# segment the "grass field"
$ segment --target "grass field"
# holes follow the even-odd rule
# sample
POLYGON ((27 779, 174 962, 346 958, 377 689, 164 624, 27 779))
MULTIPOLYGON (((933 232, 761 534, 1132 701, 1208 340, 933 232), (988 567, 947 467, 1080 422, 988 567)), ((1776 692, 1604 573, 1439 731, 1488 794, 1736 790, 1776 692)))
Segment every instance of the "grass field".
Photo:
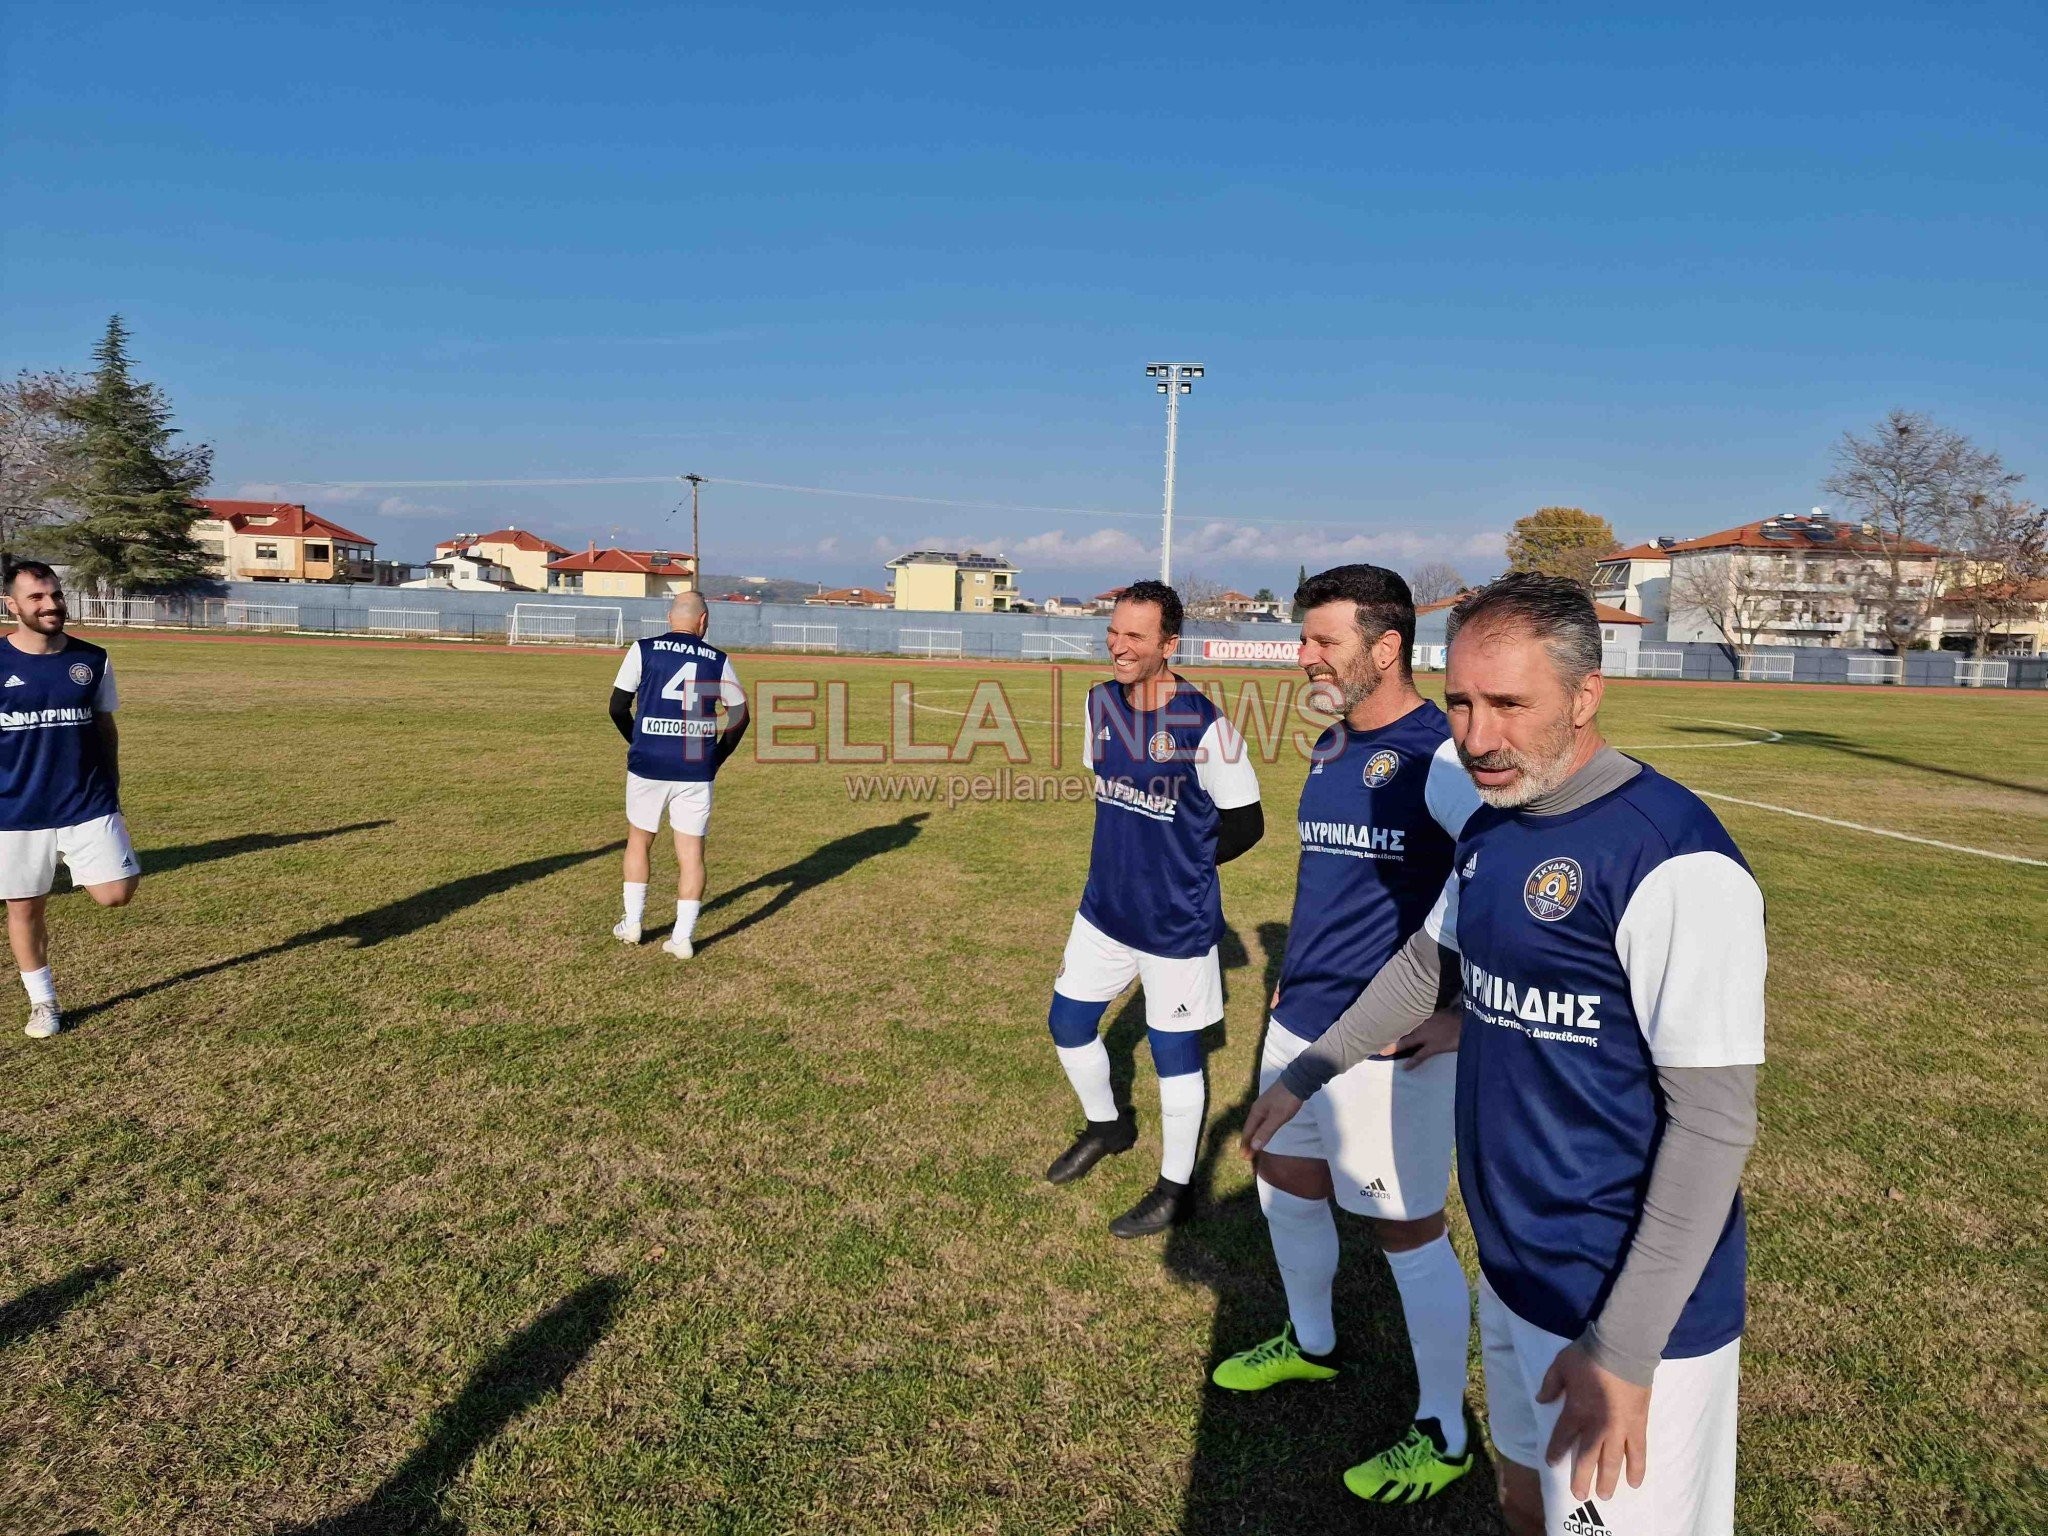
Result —
MULTIPOLYGON (((1342 1493, 1338 1472, 1399 1429, 1413 1388, 1394 1294, 1362 1231, 1347 1222, 1339 1320, 1360 1367, 1332 1386, 1230 1401, 1204 1386, 1214 1360, 1277 1329, 1282 1302, 1245 1166, 1230 1152, 1289 915, 1299 757, 1264 766, 1269 838, 1226 874, 1228 1018, 1213 1051, 1203 1217, 1164 1243, 1117 1243, 1103 1230, 1156 1173, 1149 1063, 1138 1064, 1141 1149, 1065 1190, 1038 1177, 1077 1122, 1044 1031, 1046 996, 1085 865, 1091 809, 1059 801, 851 802, 845 764, 735 762, 720 783, 701 954, 687 965, 616 945, 622 748, 603 713, 614 658, 598 655, 116 639, 129 815, 149 875, 127 911, 53 899, 54 967, 74 1031, 46 1044, 0 1034, 0 1531, 269 1532, 1491 1532, 1486 1476, 1419 1510, 1373 1510, 1342 1493)), ((2043 1163, 2048 872, 1716 801, 1767 891, 1773 955, 1763 1137, 1749 1176, 1753 1260, 1738 1528, 1744 1532, 2020 1533, 2048 1528, 2043 1163)), ((1608 736, 1698 788, 1996 852, 2048 860, 2048 697, 1617 684, 1608 736)), ((961 668, 743 657, 748 679, 844 680, 858 741, 887 734, 891 679, 918 680, 922 739, 945 740, 980 673, 961 668)), ((1027 720, 1051 717, 1047 671, 998 674, 1027 720)), ((1142 1056, 1142 1018, 1128 999, 1111 1011, 1113 1056, 1142 1056)), ((1091 676, 1065 673, 1067 714, 1091 676)))

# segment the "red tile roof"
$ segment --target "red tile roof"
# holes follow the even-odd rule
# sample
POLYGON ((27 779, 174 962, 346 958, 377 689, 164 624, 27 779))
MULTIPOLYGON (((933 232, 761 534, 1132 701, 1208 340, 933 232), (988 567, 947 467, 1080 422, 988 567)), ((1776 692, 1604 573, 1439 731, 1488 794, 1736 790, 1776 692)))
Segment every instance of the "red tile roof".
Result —
POLYGON ((1653 543, 1646 542, 1630 546, 1601 557, 1601 563, 1624 560, 1668 560, 1670 556, 1669 547, 1661 547, 1653 543))
POLYGON ((889 592, 861 587, 826 590, 804 600, 811 604, 845 604, 884 607, 893 605, 894 598, 889 592))
POLYGON ((692 556, 680 552, 627 550, 609 547, 570 554, 548 562, 548 569, 563 571, 605 571, 667 576, 691 573, 692 556), (666 563, 659 565, 653 563, 656 555, 664 556, 666 563))
POLYGON ((323 538, 374 546, 374 540, 346 528, 318 514, 311 514, 303 504, 213 499, 197 499, 194 504, 205 508, 209 517, 225 522, 236 532, 298 538, 323 538))
MULTIPOLYGON (((1681 540, 1670 547, 1669 553, 1736 548, 1827 553, 1837 551, 1858 554, 1874 553, 1889 547, 1887 543, 1851 524, 1831 523, 1832 537, 1814 538, 1815 525, 1807 519, 1775 519, 1784 537, 1768 538, 1762 532, 1766 519, 1692 539, 1681 540)), ((1941 553, 1935 546, 1907 539, 1901 547, 1904 554, 1932 556, 1941 553)))
POLYGON ((482 543, 507 544, 523 551, 537 551, 559 556, 571 553, 568 549, 526 530, 508 528, 487 533, 458 535, 437 545, 437 550, 454 550, 482 543))
MULTIPOLYGON (((1602 624, 1624 623, 1642 625, 1649 623, 1648 619, 1594 600, 1593 605, 1596 617, 1602 624)), ((1471 594, 1467 592, 1417 606, 1416 611, 1418 615, 1441 611, 1455 606, 1471 594)))

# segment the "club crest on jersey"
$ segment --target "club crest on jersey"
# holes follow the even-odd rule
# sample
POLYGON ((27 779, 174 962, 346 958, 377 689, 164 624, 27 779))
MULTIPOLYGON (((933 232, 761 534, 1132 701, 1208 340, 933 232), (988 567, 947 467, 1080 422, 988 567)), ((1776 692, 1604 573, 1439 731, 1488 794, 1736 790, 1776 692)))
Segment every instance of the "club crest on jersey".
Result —
POLYGON ((1175 742, 1172 733, 1164 729, 1153 734, 1148 743, 1147 751, 1151 760, 1158 763, 1166 763, 1173 759, 1175 752, 1175 742))
POLYGON ((1583 888, 1583 873, 1577 862, 1567 856, 1545 860, 1533 870, 1525 883, 1524 898, 1526 909, 1541 922, 1560 921, 1574 909, 1583 888))
POLYGON ((92 668, 85 662, 75 662, 68 670, 68 674, 72 682, 81 686, 90 684, 93 679, 92 668))
POLYGON ((1363 782, 1367 787, 1374 788, 1383 786, 1395 776, 1400 766, 1400 759, 1397 753, 1388 749, 1382 749, 1372 754, 1365 764, 1363 772, 1363 782))

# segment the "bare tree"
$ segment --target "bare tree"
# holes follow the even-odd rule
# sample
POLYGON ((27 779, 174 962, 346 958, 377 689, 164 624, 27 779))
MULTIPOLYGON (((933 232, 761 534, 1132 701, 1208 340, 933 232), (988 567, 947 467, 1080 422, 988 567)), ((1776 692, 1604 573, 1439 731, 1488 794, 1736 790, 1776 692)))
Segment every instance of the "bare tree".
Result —
POLYGON ((1186 618, 1192 619, 1215 620, 1228 617, 1222 596, 1226 589, 1221 584, 1195 573, 1189 573, 1180 577, 1174 585, 1181 599, 1186 618))
POLYGON ((1881 624, 1896 654, 1904 652, 1927 625, 1939 596, 1940 582, 1923 574, 1937 553, 1955 548, 1959 523, 1976 504, 2004 495, 2024 477, 2007 470, 1997 452, 1978 448, 1966 435, 1941 426, 1922 413, 1895 408, 1863 438, 1846 431, 1833 450, 1834 469, 1822 485, 1878 545, 1866 599, 1880 611, 1881 624))
POLYGON ((1466 584, 1462 575, 1456 567, 1442 561, 1430 561, 1417 566, 1407 577, 1414 602, 1419 605, 1433 602, 1452 596, 1465 589, 1466 584))
POLYGON ((1716 550, 1672 561, 1668 609, 1674 629, 1684 616, 1694 615, 1714 629, 1735 658, 1738 676, 1746 676, 1750 658, 1762 636, 1785 617, 1785 599, 1765 575, 1737 551, 1716 550))
POLYGON ((84 395, 84 386, 73 376, 64 372, 23 370, 0 386, 0 548, 12 548, 24 530, 57 522, 68 514, 53 490, 79 434, 66 409, 84 395))
POLYGON ((1993 634, 2020 619, 2041 602, 2040 589, 2048 580, 2048 514, 2033 504, 2007 495, 1977 499, 1957 522, 1954 557, 1947 569, 1943 606, 1952 613, 1960 612, 1969 621, 1972 655, 1983 658, 1993 634))

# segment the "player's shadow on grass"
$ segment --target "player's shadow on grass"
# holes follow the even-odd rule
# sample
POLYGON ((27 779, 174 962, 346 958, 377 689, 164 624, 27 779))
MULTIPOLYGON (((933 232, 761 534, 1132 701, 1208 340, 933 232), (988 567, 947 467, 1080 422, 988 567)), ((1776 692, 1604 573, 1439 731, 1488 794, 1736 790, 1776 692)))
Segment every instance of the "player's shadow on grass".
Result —
POLYGON ((454 1400, 433 1415, 423 1444, 359 1503, 343 1512, 290 1532, 287 1536, 392 1536, 396 1533, 417 1533, 421 1536, 460 1536, 463 1526, 440 1512, 440 1501, 471 1460, 518 1417, 557 1392, 612 1324, 624 1292, 616 1278, 602 1277, 582 1286, 516 1334, 475 1368, 454 1400))
MULTIPOLYGON (((1468 1476, 1427 1504, 1396 1509, 1368 1507, 1342 1487, 1342 1471, 1398 1438, 1412 1414, 1415 1384, 1399 1297, 1367 1223, 1338 1211, 1343 1258, 1333 1296, 1345 1371, 1333 1383, 1284 1385, 1255 1395, 1223 1391, 1206 1381, 1179 1530, 1182 1536, 1307 1536, 1375 1530, 1421 1533, 1500 1533, 1491 1466, 1472 1426, 1477 1464, 1468 1476)), ((1280 1332, 1288 1313, 1255 1189, 1248 1182, 1219 1200, 1212 1194, 1219 1164, 1238 1157, 1237 1140, 1259 1084, 1256 1051, 1249 1079, 1236 1103, 1210 1123, 1194 1180, 1199 1202, 1196 1219, 1170 1233, 1164 1259, 1171 1274, 1212 1291, 1216 1307, 1205 1374, 1226 1357, 1280 1332)), ((1266 998, 1277 983, 1288 925, 1268 922, 1258 929, 1266 960, 1266 998)))
POLYGON ((0 1348, 4 1348, 39 1331, 54 1325, 62 1316, 120 1274, 120 1267, 110 1261, 80 1267, 56 1280, 26 1291, 0 1307, 0 1348))
POLYGON ((393 824, 389 818, 303 831, 250 833, 199 843, 141 850, 140 856, 145 876, 159 875, 192 865, 385 827, 393 824))
MULTIPOLYGON (((1797 729, 1780 732, 1780 746, 1807 747, 1956 780, 2038 796, 2048 796, 2048 788, 1962 769, 1923 762, 1896 754, 1877 750, 1833 733, 1797 729)), ((1678 733, 1726 738, 1729 732, 1696 726, 1675 727, 1678 733)))
POLYGON ((487 898, 622 849, 624 841, 613 841, 600 847, 546 856, 459 878, 240 955, 202 965, 69 1012, 66 1023, 76 1023, 98 1013, 175 987, 283 954, 339 939, 353 940, 356 948, 366 948, 417 932, 487 898))
MULTIPOLYGON (((761 906, 716 931, 696 938, 693 947, 700 952, 711 944, 726 940, 779 913, 803 893, 830 882, 871 858, 899 850, 915 840, 931 813, 919 812, 892 823, 864 828, 825 844, 795 862, 760 875, 707 901, 701 911, 708 915, 762 889, 780 888, 761 906)), ((654 929, 650 935, 670 930, 654 929)))

